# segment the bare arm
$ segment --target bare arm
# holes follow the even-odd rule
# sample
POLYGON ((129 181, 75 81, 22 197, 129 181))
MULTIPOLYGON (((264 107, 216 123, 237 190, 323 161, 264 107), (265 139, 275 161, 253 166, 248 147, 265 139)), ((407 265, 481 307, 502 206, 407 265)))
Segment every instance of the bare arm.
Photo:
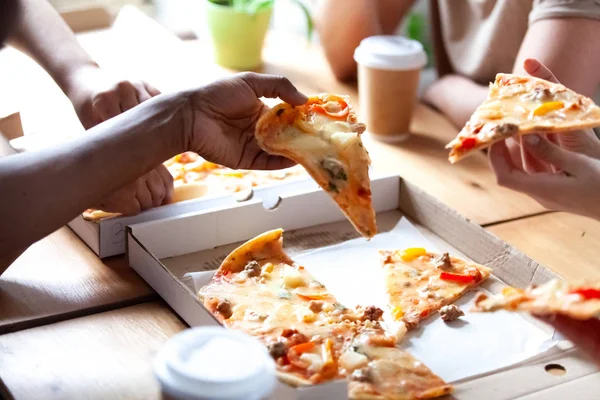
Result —
POLYGON ((45 0, 19 0, 20 6, 20 12, 14 28, 6 41, 11 45, 28 54, 48 72, 66 94, 70 92, 72 84, 71 80, 77 70, 86 66, 97 66, 94 62, 78 43, 73 33, 54 8, 45 0))
POLYGON ((537 21, 530 26, 522 44, 513 69, 515 73, 524 74, 523 64, 526 58, 535 58, 550 69, 559 81, 567 87, 587 96, 592 96, 598 88, 600 80, 600 21, 591 19, 567 18, 563 19, 550 19, 537 21))
MULTIPOLYGON (((528 30, 522 44, 513 69, 514 73, 525 74, 523 67, 524 60, 528 58, 534 58, 539 60, 555 73, 556 77, 566 86, 580 93, 590 96, 594 94, 600 82, 600 50, 600 20, 570 18, 568 19, 551 19, 538 21, 532 24, 528 30)), ((448 117, 457 127, 462 127, 466 122, 477 106, 483 102, 487 96, 488 88, 459 75, 448 75, 438 81, 427 90, 424 96, 424 100, 438 109, 448 117), (460 92, 460 96, 455 95, 460 92)))
POLYGON ((8 262, 35 241, 50 233, 99 200, 152 169, 163 161, 183 150, 183 112, 186 101, 183 96, 167 95, 157 97, 90 130, 89 134, 74 141, 45 150, 15 155, 0 159, 0 192, 2 196, 0 240, 0 262, 0 274, 8 267, 8 262))
POLYGON ((356 64, 353 58, 354 51, 362 39, 373 35, 392 34, 403 17, 413 4, 415 0, 324 0, 317 19, 317 25, 325 55, 337 79, 346 80, 355 77, 356 71, 356 64))

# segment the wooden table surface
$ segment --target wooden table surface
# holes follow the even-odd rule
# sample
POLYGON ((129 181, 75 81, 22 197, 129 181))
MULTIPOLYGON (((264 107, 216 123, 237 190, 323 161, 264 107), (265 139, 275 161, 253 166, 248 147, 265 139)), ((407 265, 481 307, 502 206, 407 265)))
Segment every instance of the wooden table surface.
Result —
MULTIPOLYGON (((1 391, 7 398, 26 399, 50 399, 111 398, 146 399, 159 398, 157 385, 151 373, 151 360, 159 345, 186 326, 128 266, 124 255, 101 261, 67 228, 62 228, 26 251, 0 278, 0 334, 0 365, 1 391)), ((493 233, 566 278, 600 278, 597 258, 600 254, 600 223, 564 213, 545 213, 542 207, 527 197, 498 187, 482 152, 454 166, 448 164, 443 146, 458 131, 440 114, 424 106, 417 106, 411 129, 414 133, 409 140, 399 145, 382 144, 365 138, 375 167, 378 171, 399 173, 474 221, 485 226, 493 233)), ((215 65, 204 41, 180 42, 138 13, 129 10, 120 16, 112 30, 80 35, 80 41, 104 68, 147 80, 164 91, 205 83, 231 72, 215 65)), ((357 101, 356 88, 334 80, 318 48, 306 46, 297 41, 292 46, 286 38, 272 35, 268 38, 263 71, 287 76, 305 93, 330 91, 349 94, 357 101)), ((44 126, 35 117, 38 111, 55 118, 48 124, 56 131, 64 121, 69 126, 77 126, 74 116, 47 75, 34 66, 23 67, 37 76, 31 80, 21 78, 7 86, 5 72, 17 67, 0 51, 0 86, 16 91, 17 106, 22 113, 26 133, 36 132, 44 126), (25 86, 28 94, 36 89, 28 82, 36 82, 48 89, 30 103, 18 89, 25 86)), ((7 109, 5 101, 0 103, 0 114, 7 109)), ((20 55, 15 63, 28 63, 20 55)))

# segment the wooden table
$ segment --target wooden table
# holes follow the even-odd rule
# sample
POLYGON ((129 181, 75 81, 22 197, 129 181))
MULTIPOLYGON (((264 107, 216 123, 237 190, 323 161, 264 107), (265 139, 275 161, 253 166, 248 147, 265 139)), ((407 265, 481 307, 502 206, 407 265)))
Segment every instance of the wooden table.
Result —
MULTIPOLYGON (((100 261, 67 227, 61 229, 32 246, 0 279, 0 338, 0 392, 8 398, 27 399, 133 398, 146 399, 159 398, 158 387, 151 373, 151 361, 157 349, 171 336, 186 326, 128 266, 125 256, 100 261)), ((448 164, 443 146, 457 131, 443 116, 424 106, 418 106, 412 125, 413 136, 402 145, 387 145, 365 139, 377 171, 400 173, 449 205, 566 278, 600 278, 600 270, 596 261, 600 256, 600 223, 564 213, 548 213, 530 198, 498 187, 483 154, 478 154, 454 166, 448 164)), ((201 84, 231 73, 213 64, 205 41, 180 42, 132 9, 119 16, 114 29, 80 35, 80 41, 103 67, 148 80, 164 91, 175 90, 186 85, 201 84)), ((60 128, 62 121, 69 126, 79 127, 72 111, 46 75, 20 56, 13 60, 0 51, 0 86, 14 90, 27 132, 34 132, 44 126, 34 117, 38 111, 52 116, 51 131, 60 128), (5 71, 20 70, 21 66, 37 77, 29 80, 21 77, 6 86, 5 71), (38 94, 35 101, 27 102, 24 94, 36 90, 31 81, 48 88, 38 94)), ((265 51, 265 72, 288 76, 300 89, 308 93, 331 91, 350 94, 356 100, 356 88, 334 80, 318 48, 305 46, 297 40, 289 42, 285 36, 270 36, 265 51)), ((7 104, 0 102, 0 114, 7 104)))

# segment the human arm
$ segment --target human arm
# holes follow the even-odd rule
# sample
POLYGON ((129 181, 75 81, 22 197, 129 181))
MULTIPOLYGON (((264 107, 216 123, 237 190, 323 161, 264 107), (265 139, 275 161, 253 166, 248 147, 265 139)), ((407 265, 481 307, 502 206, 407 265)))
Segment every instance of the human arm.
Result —
POLYGON ((346 80, 354 78, 356 74, 356 64, 353 57, 354 51, 362 39, 374 35, 393 34, 403 17, 414 4, 414 0, 324 0, 317 16, 317 28, 319 32, 321 42, 325 55, 336 78, 340 80, 346 80))
POLYGON ((20 11, 14 22, 14 29, 8 34, 7 43, 26 53, 44 68, 69 98, 84 128, 89 129, 97 124, 123 112, 159 93, 154 87, 142 81, 127 81, 99 68, 87 53, 79 44, 74 34, 47 0, 19 0, 20 11))
MULTIPOLYGON (((539 20, 530 24, 521 46, 513 68, 513 73, 524 74, 524 61, 528 58, 538 59, 552 71, 564 85, 578 92, 588 96, 592 96, 600 83, 600 72, 597 67, 600 63, 600 21, 595 19, 577 18, 552 18, 539 20)), ((453 74, 445 76, 433 84, 424 94, 424 100, 448 116, 457 127, 462 127, 467 121, 477 106, 483 102, 487 96, 488 88, 474 82, 466 77, 453 74), (455 95, 460 92, 460 96, 455 95)))
POLYGON ((3 196, 0 211, 0 273, 4 271, 20 251, 66 223, 87 208, 95 204, 106 196, 153 169, 155 165, 183 151, 195 151, 210 161, 234 168, 277 169, 292 165, 288 160, 268 155, 261 150, 254 139, 255 123, 266 109, 259 97, 279 97, 292 104, 302 104, 307 98, 299 93, 289 81, 283 78, 248 73, 235 76, 192 91, 159 96, 92 129, 89 133, 74 140, 42 151, 28 152, 0 159, 0 192, 3 196))

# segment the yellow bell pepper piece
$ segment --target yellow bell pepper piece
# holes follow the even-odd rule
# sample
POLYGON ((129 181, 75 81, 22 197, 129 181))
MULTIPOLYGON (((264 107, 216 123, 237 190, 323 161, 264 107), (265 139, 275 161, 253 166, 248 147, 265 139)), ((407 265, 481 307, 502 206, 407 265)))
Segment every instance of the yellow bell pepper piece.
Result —
POLYGON ((397 306, 393 308, 391 312, 392 316, 396 322, 397 321, 399 320, 404 316, 404 312, 403 310, 400 306, 397 306))
POLYGON ((537 116, 541 116, 545 115, 550 112, 557 110, 558 110, 564 107, 564 102, 560 101, 554 101, 550 102, 547 102, 542 104, 533 111, 533 115, 537 116))
POLYGON ((427 254, 427 252, 425 248, 408 248, 403 251, 400 256, 403 261, 408 262, 409 262, 419 257, 427 254))

